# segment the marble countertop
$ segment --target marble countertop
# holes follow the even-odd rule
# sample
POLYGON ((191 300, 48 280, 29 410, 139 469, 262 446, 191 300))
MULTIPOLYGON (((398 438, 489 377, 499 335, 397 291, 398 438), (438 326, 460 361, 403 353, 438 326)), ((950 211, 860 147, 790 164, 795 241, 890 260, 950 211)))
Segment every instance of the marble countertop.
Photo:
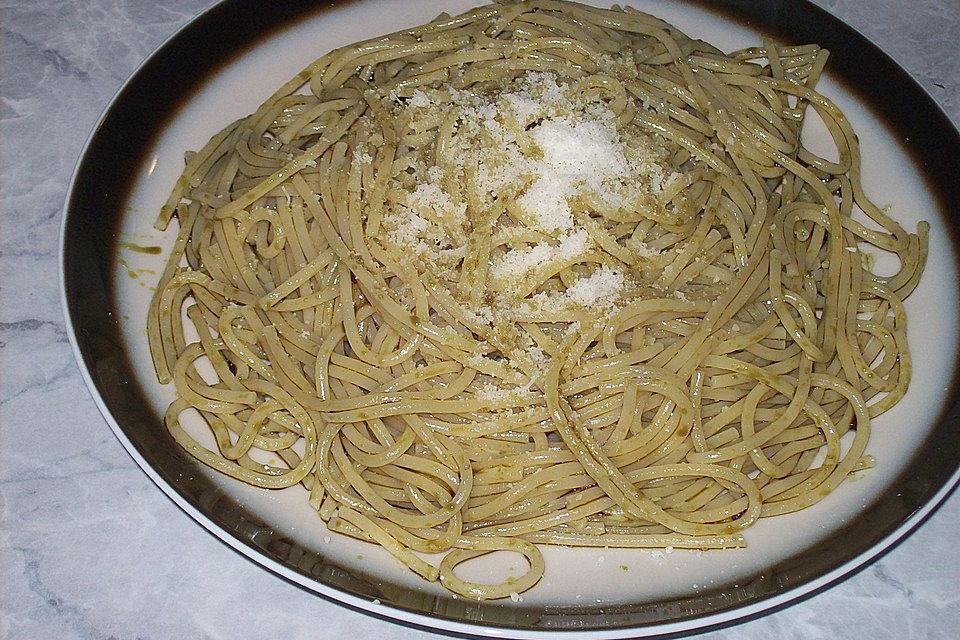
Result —
MULTIPOLYGON (((160 492, 121 447, 99 413, 83 382, 68 343, 58 295, 57 240, 66 188, 84 141, 114 92, 156 46, 209 4, 211 0, 88 0, 84 2, 0 0, 0 638, 145 639, 280 637, 424 640, 441 636, 359 614, 294 587, 232 551, 200 527, 160 492)), ((698 637, 717 639, 791 638, 960 638, 960 493, 955 493, 921 528, 889 554, 830 590, 766 617, 698 637)), ((955 0, 816 0, 820 4, 864 33, 913 74, 956 122, 960 122, 960 4, 955 0)))

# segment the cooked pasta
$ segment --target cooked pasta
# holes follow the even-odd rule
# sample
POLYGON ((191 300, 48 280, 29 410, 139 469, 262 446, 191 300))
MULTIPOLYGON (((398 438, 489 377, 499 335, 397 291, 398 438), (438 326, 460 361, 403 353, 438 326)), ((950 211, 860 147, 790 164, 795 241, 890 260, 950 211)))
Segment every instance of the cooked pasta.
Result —
POLYGON ((726 54, 652 16, 627 8, 601 9, 551 0, 495 4, 329 52, 281 87, 256 112, 227 126, 188 161, 156 225, 164 230, 175 217, 180 229, 148 313, 148 336, 158 379, 177 388, 164 420, 173 439, 196 460, 240 481, 271 490, 298 485, 329 530, 381 545, 412 571, 462 596, 481 599, 514 596, 534 586, 546 570, 539 546, 718 548, 744 546, 743 530, 761 518, 798 511, 823 499, 851 474, 874 464, 866 449, 872 420, 904 396, 911 374, 903 299, 915 288, 925 262, 928 225, 909 233, 863 194, 858 140, 840 109, 814 89, 828 55, 816 45, 787 46, 771 43, 726 54), (515 551, 530 565, 523 577, 482 585, 457 576, 457 565, 495 551, 515 551), (807 149, 801 131, 810 112, 818 113, 836 148, 832 160, 807 149), (878 254, 897 258, 896 273, 882 276, 873 265, 878 254))

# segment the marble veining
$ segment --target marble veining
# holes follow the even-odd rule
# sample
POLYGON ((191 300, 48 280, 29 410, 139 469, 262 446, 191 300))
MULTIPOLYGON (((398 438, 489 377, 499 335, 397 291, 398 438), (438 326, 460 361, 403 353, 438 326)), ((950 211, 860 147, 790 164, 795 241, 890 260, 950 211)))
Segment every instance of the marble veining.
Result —
MULTIPOLYGON (((145 57, 185 22, 211 4, 209 0, 93 0, 78 2, 0 0, 0 638, 126 639, 282 637, 286 638, 425 639, 439 636, 359 614, 287 584, 227 548, 185 515, 152 484, 114 438, 85 388, 67 342, 58 296, 57 241, 67 183, 83 144, 112 95, 145 57)), ((819 595, 757 620, 700 636, 716 640, 764 638, 954 638, 960 636, 960 536, 960 496, 954 495, 907 541, 853 577, 819 595)), ((909 71, 957 123, 960 119, 960 7, 955 0, 816 0, 819 4, 864 33, 909 71)))

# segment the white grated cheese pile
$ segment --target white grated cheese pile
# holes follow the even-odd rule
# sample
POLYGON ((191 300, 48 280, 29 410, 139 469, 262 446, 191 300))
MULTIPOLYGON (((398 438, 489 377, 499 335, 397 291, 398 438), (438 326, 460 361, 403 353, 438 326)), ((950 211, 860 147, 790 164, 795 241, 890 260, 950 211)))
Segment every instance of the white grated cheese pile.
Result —
MULTIPOLYGON (((602 100, 585 98, 583 93, 550 73, 528 72, 500 91, 489 95, 460 91, 448 85, 417 90, 403 103, 393 107, 418 130, 438 129, 448 117, 455 121, 442 167, 431 163, 412 189, 400 195, 397 207, 384 218, 388 240, 438 273, 452 276, 463 253, 458 237, 476 227, 480 212, 467 210, 466 200, 471 195, 484 205, 507 202, 508 215, 495 222, 492 232, 535 233, 537 241, 507 243, 496 248, 490 257, 490 284, 499 292, 507 291, 539 269, 575 261, 593 249, 588 233, 575 220, 569 201, 580 197, 615 210, 646 194, 658 192, 666 177, 650 151, 642 146, 627 147, 615 125, 615 117, 602 100), (463 193, 465 185, 473 194, 463 193)), ((607 269, 602 277, 584 279, 568 302, 596 309, 613 305, 616 292, 630 286, 623 273, 613 278, 607 269), (603 290, 586 296, 586 287, 603 284, 603 290)))
POLYGON ((581 278, 567 288, 567 296, 575 302, 587 307, 605 307, 610 306, 615 298, 625 285, 624 276, 604 266, 588 277, 581 278))
MULTIPOLYGON (((394 115, 407 124, 414 135, 442 137, 443 150, 427 145, 411 145, 406 169, 393 181, 384 211, 381 237, 403 261, 445 288, 477 320, 496 329, 498 324, 522 322, 530 316, 562 328, 579 327, 578 318, 593 322, 612 316, 636 285, 621 260, 611 259, 596 236, 597 222, 591 218, 624 211, 631 215, 639 201, 655 201, 662 189, 680 176, 663 169, 664 150, 647 135, 623 133, 600 92, 586 90, 549 72, 530 72, 494 89, 464 91, 447 84, 421 88, 402 99, 393 94, 384 98, 394 115), (480 291, 468 284, 481 281, 480 291)), ((550 358, 523 332, 517 346, 536 367, 545 368, 550 358)), ((627 237, 620 247, 638 260, 659 255, 640 240, 627 237)), ((480 386, 477 394, 492 400, 506 392, 493 385, 480 386)))
POLYGON ((618 194, 609 185, 610 180, 627 174, 628 166, 615 129, 608 125, 588 120, 579 122, 558 118, 544 121, 529 133, 544 154, 540 167, 539 175, 517 202, 540 228, 548 233, 571 228, 574 222, 568 200, 581 188, 601 196, 604 202, 615 207, 618 194))

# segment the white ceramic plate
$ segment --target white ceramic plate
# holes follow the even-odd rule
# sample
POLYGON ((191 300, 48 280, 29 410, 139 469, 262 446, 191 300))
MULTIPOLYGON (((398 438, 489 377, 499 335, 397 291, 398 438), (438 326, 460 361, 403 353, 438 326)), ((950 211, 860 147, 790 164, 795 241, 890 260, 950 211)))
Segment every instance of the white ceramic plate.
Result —
MULTIPOLYGON (((538 637, 556 632, 593 638, 653 635, 703 628, 754 615, 818 590, 875 558, 920 522, 958 481, 957 460, 944 454, 940 441, 957 440, 957 422, 946 415, 957 403, 953 379, 958 353, 957 251, 950 241, 957 223, 944 212, 956 207, 956 194, 933 169, 912 161, 916 141, 903 145, 902 117, 877 109, 839 56, 855 48, 830 46, 857 36, 806 3, 782 3, 807 18, 807 33, 780 33, 766 21, 774 13, 736 3, 757 25, 770 27, 782 41, 823 43, 833 50, 839 67, 817 86, 844 110, 859 135, 864 155, 864 186, 875 201, 891 206, 892 214, 909 230, 923 219, 932 223, 929 265, 918 289, 908 301, 910 346, 916 363, 911 389, 901 403, 876 421, 867 452, 878 458, 877 468, 848 481, 827 499, 797 514, 762 520, 745 533, 749 548, 716 553, 543 548, 548 570, 540 583, 516 602, 468 603, 408 572, 381 548, 329 533, 308 505, 302 487, 268 492, 228 479, 192 462, 166 437, 159 418, 174 395, 153 376, 145 334, 146 309, 164 257, 134 247, 170 247, 173 234, 154 231, 151 224, 183 167, 183 151, 198 148, 228 123, 255 110, 284 81, 331 48, 427 21, 438 12, 438 3, 423 1, 400 3, 378 0, 285 9, 290 16, 262 13, 259 26, 212 51, 205 44, 231 21, 240 24, 257 14, 257 3, 240 0, 219 5, 177 34, 141 67, 113 102, 89 144, 71 189, 63 237, 65 302, 79 360, 98 403, 123 444, 164 491, 210 531, 253 560, 308 589, 362 609, 402 621, 443 630, 514 637, 538 637), (934 445, 943 457, 918 488, 910 484, 920 452, 934 445), (201 51, 210 58, 176 81, 168 74, 186 57, 201 51), (98 229, 90 223, 92 203, 111 213, 98 229), (104 166, 111 150, 128 158, 115 172, 104 166), (156 111, 138 113, 153 95, 156 111), (111 148, 126 140, 126 150, 111 148)), ((713 13, 693 3, 636 1, 631 3, 722 49, 731 50, 758 43, 762 34, 731 14, 713 13)), ((895 68, 894 83, 925 111, 946 119, 906 74, 895 68)), ((476 567, 477 579, 492 579, 511 569, 506 559, 476 567)), ((453 14, 479 3, 451 0, 442 7, 453 14)), ((875 65, 893 65, 881 55, 875 65)), ((955 129, 946 136, 958 146, 955 129)))

